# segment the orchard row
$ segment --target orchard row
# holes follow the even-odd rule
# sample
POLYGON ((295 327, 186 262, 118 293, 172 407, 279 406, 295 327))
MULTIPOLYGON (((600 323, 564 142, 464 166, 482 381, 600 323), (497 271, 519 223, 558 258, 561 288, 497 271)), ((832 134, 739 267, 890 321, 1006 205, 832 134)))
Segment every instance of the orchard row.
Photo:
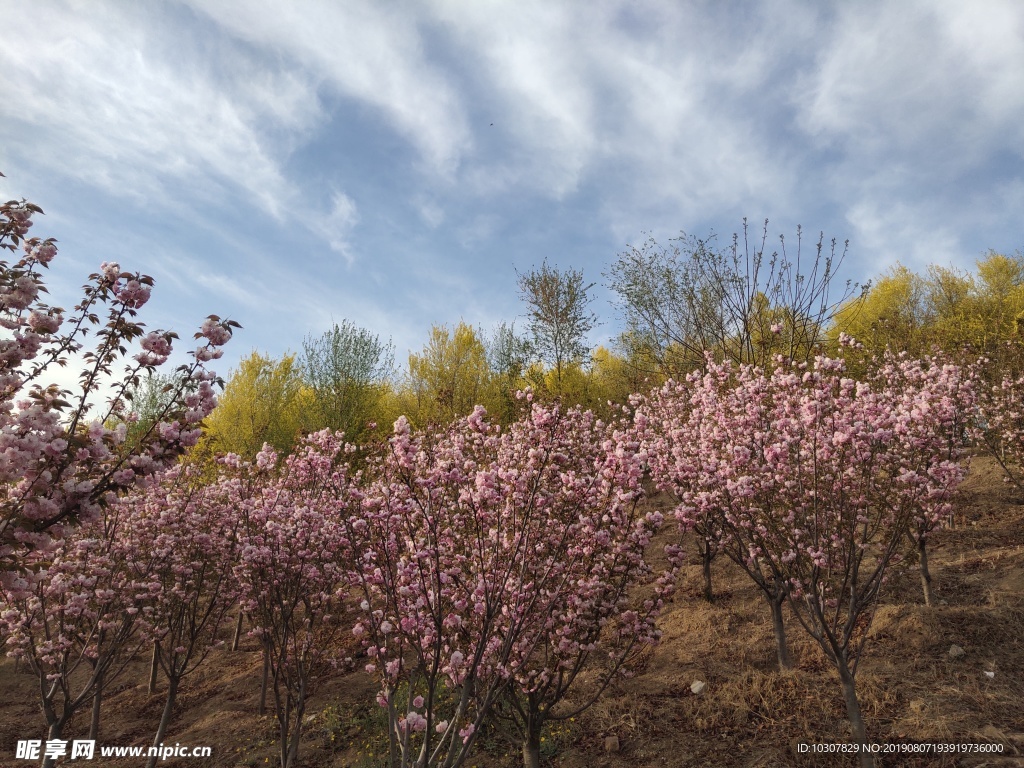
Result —
MULTIPOLYGON (((22 255, 0 269, 0 321, 11 337, 0 342, 3 515, 0 519, 0 633, 9 654, 23 660, 39 678, 40 703, 51 738, 60 738, 71 717, 92 706, 92 731, 98 730, 104 690, 144 647, 168 680, 168 698, 154 743, 167 732, 179 686, 208 655, 236 605, 264 650, 264 694, 271 695, 278 723, 281 768, 297 765, 306 701, 326 669, 360 667, 379 682, 378 704, 388 713, 391 764, 456 766, 467 760, 485 723, 496 718, 520 738, 527 767, 537 765, 544 724, 581 712, 659 636, 655 621, 675 586, 681 552, 671 544, 654 568, 650 542, 666 521, 642 502, 646 484, 674 494, 679 530, 696 532, 710 596, 710 561, 722 553, 744 570, 763 592, 773 616, 781 667, 790 665, 781 612, 787 604, 838 672, 855 738, 865 740, 854 682, 868 623, 888 578, 916 549, 928 601, 927 538, 950 512, 950 499, 965 470, 961 455, 965 442, 981 434, 1011 469, 1020 445, 1020 382, 1009 377, 993 387, 983 363, 963 368, 940 358, 861 357, 856 380, 837 357, 780 355, 757 365, 706 360, 700 369, 633 401, 606 423, 589 411, 518 396, 518 416, 498 425, 481 407, 447 425, 415 430, 400 416, 388 440, 356 447, 331 430, 309 434, 289 456, 265 446, 250 462, 231 453, 207 462, 181 462, 214 406, 214 376, 205 370, 237 325, 211 315, 198 332, 192 363, 172 376, 156 413, 141 421, 129 401, 141 378, 167 362, 175 334, 145 330, 134 318, 149 296, 152 280, 105 263, 84 288, 84 299, 70 313, 45 305, 42 273, 57 252, 52 242, 26 238, 34 206, 12 201, 0 210, 0 245, 22 255), (76 355, 84 364, 77 397, 45 383, 47 371, 76 355), (90 399, 102 387, 114 391, 106 410, 92 419, 90 399)), ((786 335, 783 323, 772 323, 768 334, 786 335)))

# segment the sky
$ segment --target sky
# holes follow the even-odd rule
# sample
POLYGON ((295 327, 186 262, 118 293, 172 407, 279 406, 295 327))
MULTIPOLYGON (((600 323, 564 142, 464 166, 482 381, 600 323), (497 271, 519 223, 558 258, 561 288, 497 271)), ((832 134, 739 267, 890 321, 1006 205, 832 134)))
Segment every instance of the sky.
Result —
POLYGON ((157 286, 141 318, 152 328, 174 329, 185 339, 210 312, 242 323, 217 370, 223 374, 254 349, 278 357, 345 319, 393 341, 398 366, 425 344, 431 325, 466 322, 488 333, 501 321, 526 324, 515 275, 543 263, 584 271, 601 321, 590 341, 607 344, 623 327, 605 276, 618 254, 653 237, 663 245, 682 231, 727 245, 746 217, 757 232, 768 218, 770 248, 782 235, 791 254, 801 225, 805 250, 824 237, 850 243, 840 277, 863 283, 900 261, 916 271, 934 263, 969 269, 990 250, 1012 254, 1024 247, 1024 8, 1017 0, 652 2, 457 1, 449 2, 201 0, 166 2, 0 0, 4 18, 0 62, 0 197, 29 199, 44 208, 31 234, 57 237, 61 249, 48 277, 54 304, 73 305, 78 288, 103 260, 154 276, 157 286))

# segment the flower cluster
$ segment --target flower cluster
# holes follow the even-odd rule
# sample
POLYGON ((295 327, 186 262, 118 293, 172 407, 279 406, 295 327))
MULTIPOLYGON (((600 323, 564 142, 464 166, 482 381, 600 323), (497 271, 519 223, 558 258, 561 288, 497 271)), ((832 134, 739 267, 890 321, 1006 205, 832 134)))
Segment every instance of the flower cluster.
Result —
POLYGON ((1004 470, 1006 480, 1024 489, 1024 411, 1024 376, 1006 374, 997 383, 980 388, 978 399, 981 422, 979 433, 985 444, 1004 470))
POLYGON ((641 513, 636 506, 643 467, 633 443, 609 430, 590 413, 534 404, 527 415, 504 432, 489 423, 482 408, 442 432, 413 433, 404 417, 397 422, 388 449, 373 468, 361 516, 348 520, 356 557, 352 578, 362 592, 363 619, 354 628, 370 659, 366 669, 380 677, 402 764, 432 764, 443 755, 455 762, 467 752, 486 715, 506 697, 526 697, 545 709, 562 698, 587 657, 602 648, 610 655, 609 679, 640 648, 657 640, 654 620, 672 586, 672 573, 664 574, 651 598, 636 608, 628 601, 630 588, 655 578, 644 558, 645 547, 662 522, 659 515, 641 513), (407 685, 409 704, 401 711, 396 691, 407 685), (465 692, 442 701, 442 689, 465 692))
POLYGON ((846 578, 863 557, 884 557, 888 563, 908 527, 918 522, 928 530, 949 513, 949 498, 966 471, 960 462, 963 423, 973 407, 972 387, 958 367, 929 360, 921 361, 904 358, 883 360, 868 383, 847 378, 840 361, 820 357, 811 365, 781 365, 769 373, 750 367, 709 364, 707 371, 691 376, 685 385, 670 383, 645 402, 635 417, 647 439, 652 469, 662 486, 672 490, 680 501, 676 517, 687 527, 697 527, 711 537, 760 584, 776 583, 793 597, 833 604, 849 586, 846 578))
POLYGON ((107 501, 139 484, 173 462, 198 439, 200 422, 213 409, 215 376, 205 370, 203 363, 216 357, 238 323, 210 316, 202 327, 206 344, 194 353, 193 364, 180 367, 163 410, 146 429, 129 431, 127 425, 137 419, 125 405, 142 376, 167 362, 176 334, 163 331, 144 332, 142 323, 136 322, 137 311, 149 298, 153 280, 145 275, 123 272, 117 263, 104 263, 83 288, 84 296, 71 313, 41 302, 46 290, 40 272, 51 264, 57 250, 53 240, 25 239, 33 216, 41 210, 30 203, 11 201, 0 206, 0 249, 22 254, 13 261, 0 261, 0 324, 7 332, 0 344, 0 581, 13 585, 29 551, 52 547, 64 535, 66 523, 97 518, 107 501), (75 393, 46 382, 46 373, 77 359, 84 364, 75 393), (118 376, 114 367, 126 356, 128 345, 138 338, 142 349, 118 376), (102 391, 113 391, 108 408, 98 410, 94 402, 102 391))
POLYGON ((46 550, 36 549, 25 555, 23 573, 0 586, 0 635, 5 636, 7 654, 24 661, 39 679, 40 703, 51 738, 59 738, 74 713, 100 696, 105 685, 110 685, 137 648, 143 606, 148 612, 148 554, 126 548, 118 536, 117 514, 110 508, 105 518, 87 521, 46 550))

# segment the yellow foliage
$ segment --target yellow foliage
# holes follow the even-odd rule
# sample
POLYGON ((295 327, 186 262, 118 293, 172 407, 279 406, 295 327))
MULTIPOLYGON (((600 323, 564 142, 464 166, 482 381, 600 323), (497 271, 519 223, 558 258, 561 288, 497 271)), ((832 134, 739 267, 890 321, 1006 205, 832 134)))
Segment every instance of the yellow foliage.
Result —
POLYGON ((916 356, 939 350, 956 356, 965 355, 972 358, 982 355, 998 360, 1006 354, 1007 342, 1020 340, 1019 327, 1024 319, 1024 256, 1011 257, 993 252, 976 263, 976 273, 972 274, 952 267, 929 266, 923 277, 898 264, 879 278, 864 297, 846 303, 836 315, 829 337, 834 342, 841 331, 849 334, 865 345, 864 354, 876 354, 888 347, 896 351, 905 351, 916 356))
POLYGON ((829 339, 834 342, 842 331, 863 344, 869 352, 878 353, 888 347, 919 353, 923 351, 925 325, 927 321, 926 299, 927 287, 924 279, 898 263, 876 280, 866 295, 847 301, 836 313, 829 339))
POLYGON ((261 450, 264 443, 269 443, 280 452, 289 452, 303 430, 302 415, 313 394, 303 384, 300 370, 293 355, 286 355, 278 361, 255 352, 242 361, 229 379, 214 411, 206 421, 207 426, 199 452, 203 454, 232 452, 250 460, 261 450))
POLYGON ((422 426, 432 422, 446 424, 471 412, 476 404, 480 404, 487 393, 490 373, 485 346, 474 329, 463 321, 453 329, 443 326, 433 326, 428 341, 420 354, 410 354, 407 384, 399 398, 401 408, 414 424, 422 426))

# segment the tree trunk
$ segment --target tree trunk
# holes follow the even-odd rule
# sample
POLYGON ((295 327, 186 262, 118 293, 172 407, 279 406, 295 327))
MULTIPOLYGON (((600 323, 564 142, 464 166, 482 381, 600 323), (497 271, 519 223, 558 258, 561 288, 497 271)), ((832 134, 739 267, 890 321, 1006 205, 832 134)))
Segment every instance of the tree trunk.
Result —
POLYGON ((299 746, 305 708, 305 701, 298 703, 295 711, 294 724, 288 740, 286 763, 285 768, 294 768, 299 765, 299 746))
POLYGON ((841 682, 849 721, 851 727, 852 741, 860 745, 859 764, 862 768, 874 768, 875 762, 873 754, 866 750, 867 743, 865 726, 855 689, 855 681, 849 669, 845 659, 837 659, 837 667, 841 682))
MULTIPOLYGON (((47 741, 52 740, 57 740, 61 739, 63 727, 65 720, 62 718, 51 723, 48 730, 47 741)), ((55 758, 47 757, 45 751, 40 768, 53 768, 55 762, 55 758)))
POLYGON ((148 694, 153 695, 156 691, 158 672, 160 657, 160 643, 157 641, 154 642, 151 664, 150 673, 148 684, 148 694))
MULTIPOLYGON (((175 702, 179 681, 177 675, 170 675, 167 696, 163 713, 153 742, 153 746, 159 748, 161 745, 166 734, 172 716, 173 708, 175 702)), ((155 768, 157 757, 156 753, 149 756, 146 768, 155 768)))
POLYGON ((242 611, 239 611, 233 636, 231 648, 232 652, 238 651, 243 624, 243 615, 242 611))
POLYGON ((268 687, 270 672, 270 650, 264 642, 263 652, 264 660, 258 715, 262 716, 266 714, 266 706, 268 687))
POLYGON ((540 768, 540 752, 539 739, 537 743, 531 743, 530 739, 524 739, 522 746, 523 764, 524 768, 540 768))
POLYGON ((522 750, 524 768, 540 768, 540 740, 543 721, 539 713, 530 705, 524 727, 522 750))
POLYGON ((932 606, 932 590, 931 586, 932 580, 928 566, 928 559, 925 539, 923 536, 918 539, 917 546, 919 557, 921 576, 925 605, 932 606))
POLYGON ((288 768, 289 746, 291 702, 290 696, 285 695, 283 704, 279 684, 279 680, 275 674, 273 689, 275 708, 275 713, 278 723, 278 738, 279 768, 288 768))
POLYGON ((702 562, 704 585, 704 599, 710 603, 714 600, 712 581, 711 566, 714 554, 710 542, 705 539, 703 544, 700 548, 702 562))
POLYGON ((777 645, 777 655, 780 671, 790 671, 793 666, 791 656, 787 645, 783 615, 783 608, 785 601, 785 593, 783 592, 769 599, 772 617, 773 629, 777 645))
POLYGON ((96 687, 93 697, 91 717, 89 734, 88 738, 94 741, 98 740, 98 735, 102 698, 104 679, 103 681, 104 674, 100 673, 96 681, 96 687))

